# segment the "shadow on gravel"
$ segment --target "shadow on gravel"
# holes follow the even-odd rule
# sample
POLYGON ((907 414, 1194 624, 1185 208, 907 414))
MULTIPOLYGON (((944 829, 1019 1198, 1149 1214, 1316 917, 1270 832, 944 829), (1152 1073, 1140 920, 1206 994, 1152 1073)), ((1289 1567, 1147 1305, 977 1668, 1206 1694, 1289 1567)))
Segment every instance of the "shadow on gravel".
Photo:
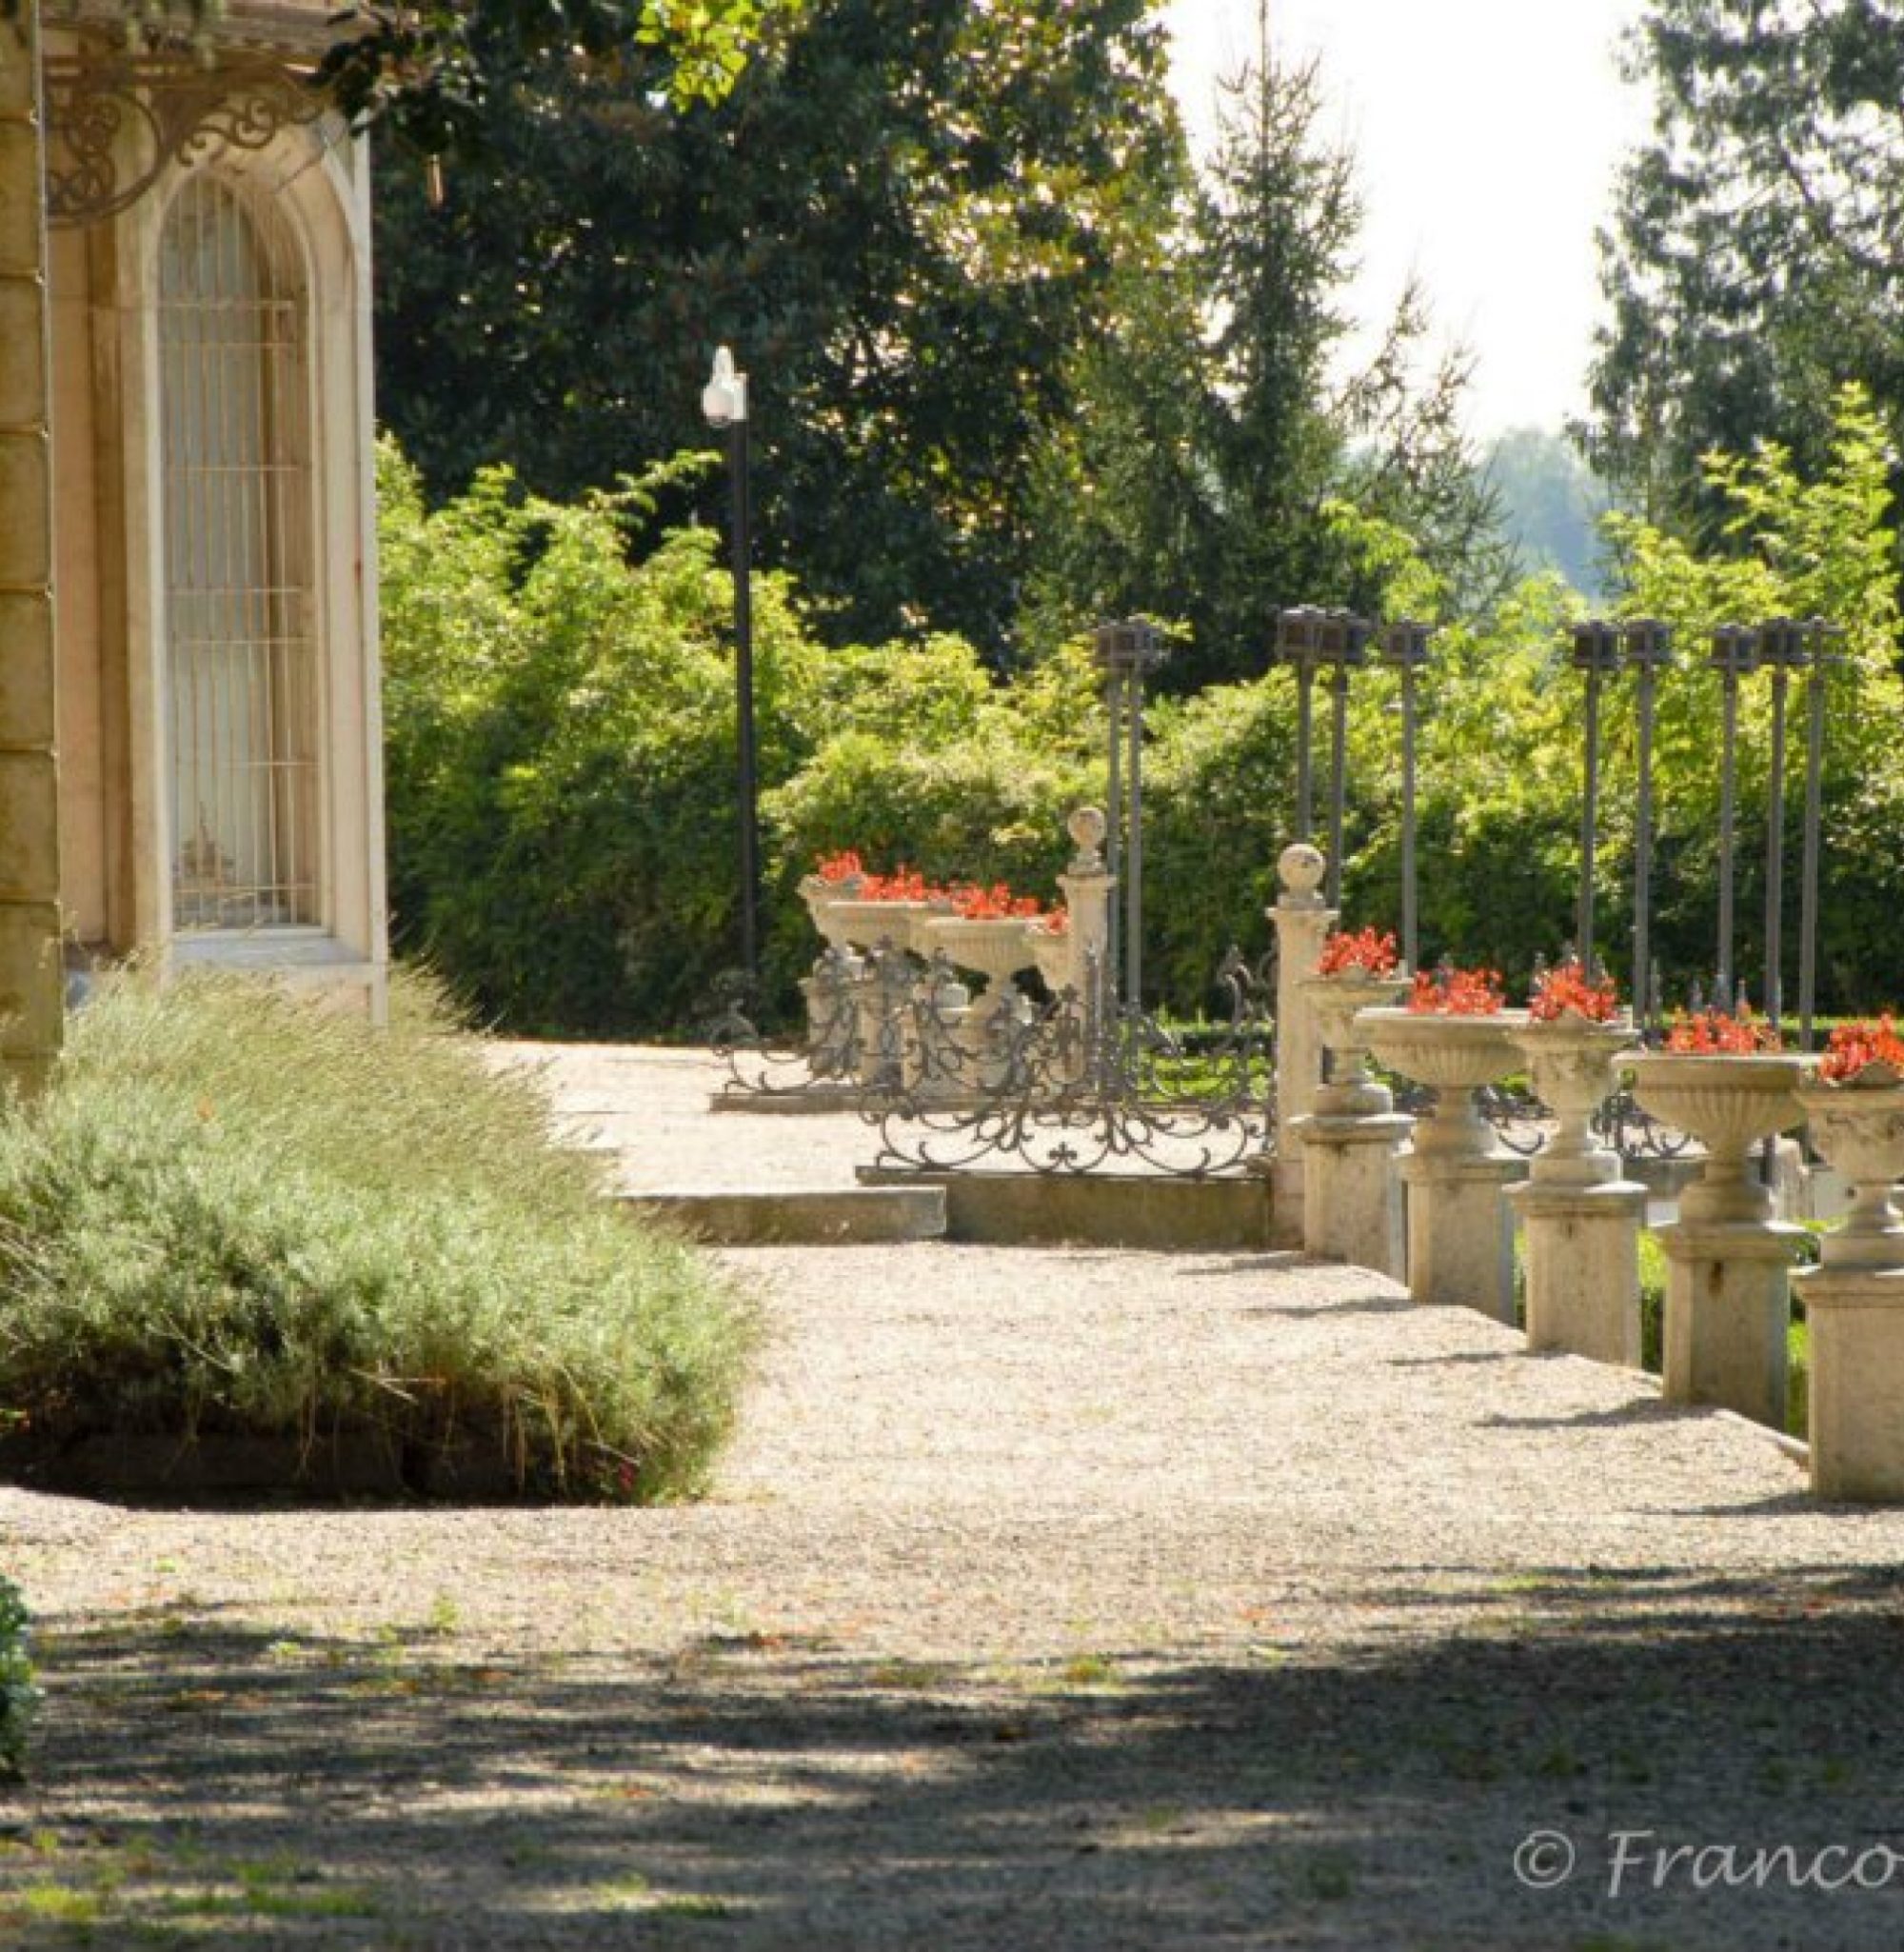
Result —
POLYGON ((1439 1600, 1444 1615, 1328 1662, 1265 1639, 1220 1663, 1169 1665, 1136 1648, 1011 1669, 870 1658, 760 1633, 701 1641, 668 1663, 465 1658, 451 1631, 364 1643, 247 1631, 201 1615, 82 1623, 46 1646, 50 1700, 32 1793, 0 1801, 0 1943, 491 1948, 502 1947, 997 1948, 1352 1947, 1894 1947, 1904 1909, 1904 1618, 1895 1570, 1690 1581, 1663 1567, 1636 1575, 1532 1574, 1439 1600), (1854 1866, 1879 1889, 1811 1889, 1823 1848, 1830 1879, 1854 1866), (1791 1846, 1754 1889, 1748 1853, 1791 1846), (1706 1860, 1660 1858, 1676 1846, 1707 1846, 1706 1860), (1710 1849, 1734 1846, 1729 1885, 1710 1849))

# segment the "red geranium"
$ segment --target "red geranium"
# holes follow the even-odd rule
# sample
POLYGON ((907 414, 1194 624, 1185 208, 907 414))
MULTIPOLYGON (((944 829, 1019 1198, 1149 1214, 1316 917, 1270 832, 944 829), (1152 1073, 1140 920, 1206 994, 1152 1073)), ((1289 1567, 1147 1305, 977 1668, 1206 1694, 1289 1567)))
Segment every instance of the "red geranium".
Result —
POLYGON ((1041 915, 1041 907, 1036 898, 1016 896, 1006 883, 998 882, 986 886, 972 885, 954 887, 950 892, 956 915, 964 920, 1034 919, 1041 915))
POLYGON ((1333 976, 1353 971, 1377 979, 1393 975, 1399 960, 1394 932, 1378 933, 1372 926, 1356 933, 1333 932, 1324 942, 1316 969, 1319 976, 1333 976))
POLYGON ((1578 958, 1571 958, 1537 974, 1528 1008, 1531 1022, 1555 1022, 1569 1011, 1589 1022, 1601 1023, 1613 1020, 1618 1008, 1616 988, 1611 976, 1590 981, 1578 958))
POLYGON ((1437 969, 1417 972, 1406 1006, 1412 1013, 1463 1016, 1488 1016, 1499 1013, 1504 1006, 1504 991, 1498 972, 1485 967, 1462 968, 1445 966, 1437 969))
POLYGON ((829 856, 821 856, 816 868, 819 879, 829 884, 840 884, 862 877, 863 873, 861 858, 856 851, 844 850, 829 856))
POLYGON ((1669 1030, 1665 1047, 1668 1053, 1685 1055, 1748 1055, 1781 1051, 1783 1040, 1773 1026, 1743 1005, 1735 1014, 1714 1008, 1676 1014, 1669 1030))
POLYGON ((1867 1020, 1842 1024, 1833 1028, 1817 1074, 1829 1083, 1850 1083, 1872 1066, 1883 1066, 1899 1079, 1904 1079, 1904 1041, 1896 1036, 1891 1012, 1884 1012, 1874 1025, 1867 1020))
POLYGON ((868 876, 860 891, 860 899, 887 902, 927 902, 945 899, 945 890, 935 884, 928 883, 920 871, 902 865, 891 876, 868 876))

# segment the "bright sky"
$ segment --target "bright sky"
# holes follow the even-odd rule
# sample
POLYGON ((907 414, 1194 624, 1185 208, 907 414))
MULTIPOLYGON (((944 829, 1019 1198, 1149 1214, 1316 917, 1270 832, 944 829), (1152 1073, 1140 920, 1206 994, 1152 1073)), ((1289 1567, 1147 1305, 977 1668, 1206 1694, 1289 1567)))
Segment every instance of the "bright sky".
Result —
MULTIPOLYGON (((1270 0, 1272 47, 1281 64, 1319 54, 1332 109, 1322 132, 1353 147, 1366 215, 1352 309, 1371 327, 1385 317, 1411 269, 1422 276, 1441 335, 1466 343, 1479 357, 1469 405, 1473 430, 1483 437, 1523 424, 1554 429, 1581 407, 1591 331, 1600 312, 1594 229, 1607 218, 1616 163, 1646 133, 1649 101, 1618 79, 1614 53, 1620 30, 1641 14, 1644 0, 1270 0)), ((1257 0, 1170 0, 1163 10, 1176 41, 1175 82, 1195 141, 1206 144, 1214 119, 1216 81, 1257 48, 1257 0)))

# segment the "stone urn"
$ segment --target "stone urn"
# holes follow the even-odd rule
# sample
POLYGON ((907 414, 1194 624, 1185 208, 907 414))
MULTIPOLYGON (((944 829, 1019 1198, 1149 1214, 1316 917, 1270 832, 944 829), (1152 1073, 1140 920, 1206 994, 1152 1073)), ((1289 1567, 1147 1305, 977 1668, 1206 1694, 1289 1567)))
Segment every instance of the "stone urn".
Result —
POLYGON ((914 910, 929 909, 931 905, 898 901, 867 900, 855 897, 837 900, 831 904, 831 922, 852 945, 867 950, 884 946, 902 950, 915 947, 914 910))
POLYGON ((1680 1220, 1698 1225, 1759 1224, 1771 1220, 1773 1194, 1755 1173, 1749 1152, 1756 1142, 1803 1124, 1806 1111, 1797 1095, 1805 1068, 1799 1056, 1770 1053, 1734 1054, 1648 1053, 1631 1059, 1636 1099, 1647 1111, 1700 1141, 1708 1152, 1697 1183, 1687 1188, 1680 1201, 1680 1220))
POLYGON ((1383 977, 1356 969, 1303 978, 1300 987, 1316 1018, 1322 1045, 1331 1057, 1329 1081, 1317 1088, 1313 1110, 1323 1118, 1385 1116, 1393 1111, 1393 1097, 1389 1088, 1372 1077, 1367 1066, 1368 1037, 1359 1013, 1395 1006, 1407 991, 1410 980, 1403 976, 1383 977))
POLYGON ((1551 1020, 1529 1017, 1511 1031, 1511 1040, 1524 1058, 1535 1096, 1554 1116, 1555 1125, 1531 1164, 1530 1180, 1544 1185, 1586 1186, 1609 1183, 1619 1177, 1619 1155, 1597 1144, 1591 1128, 1594 1115, 1613 1090, 1616 1060, 1637 1041, 1630 1013, 1622 1011, 1610 1020, 1596 1021, 1569 1008, 1551 1020))
POLYGON ((1853 1185, 1853 1201, 1839 1225, 1824 1236, 1821 1252, 1825 1267, 1904 1269, 1904 1216, 1894 1198, 1893 1187, 1904 1174, 1904 1082, 1887 1066, 1874 1066, 1844 1084, 1810 1079, 1796 1092, 1815 1149, 1853 1185))
POLYGON ((1390 1069, 1436 1091, 1433 1112, 1417 1125, 1414 1148, 1418 1156, 1492 1157, 1499 1150, 1493 1131, 1475 1104, 1475 1092, 1510 1076, 1523 1062, 1514 1035, 1527 1022, 1525 1010, 1469 1015, 1419 1012, 1393 1006, 1373 1008, 1363 1014, 1359 1028, 1375 1057, 1390 1069))
POLYGON ((798 884, 798 890, 817 929, 828 946, 844 954, 850 951, 851 944, 837 910, 842 903, 853 900, 862 883, 862 877, 856 876, 838 881, 829 881, 816 874, 807 874, 798 884))
POLYGON ((950 963, 985 978, 985 990, 972 1006, 974 1024, 986 1024, 1017 998, 1011 978, 1020 970, 1034 965, 1036 958, 1032 933, 1025 917, 969 919, 940 914, 930 918, 922 931, 933 951, 942 951, 950 963))

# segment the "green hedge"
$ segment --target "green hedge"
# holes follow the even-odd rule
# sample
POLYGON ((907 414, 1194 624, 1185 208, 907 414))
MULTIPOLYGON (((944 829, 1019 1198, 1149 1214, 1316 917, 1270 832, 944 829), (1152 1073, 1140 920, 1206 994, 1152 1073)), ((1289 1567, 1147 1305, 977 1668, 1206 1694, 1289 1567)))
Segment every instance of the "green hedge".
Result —
POLYGON ((597 1163, 548 1144, 541 1097, 524 1078, 495 1075, 414 979, 401 980, 388 1031, 243 980, 188 982, 162 991, 135 977, 113 984, 78 1014, 50 1090, 31 1106, 0 1106, 0 1404, 25 1422, 27 1455, 43 1463, 97 1437, 290 1439, 307 1446, 371 1434, 399 1461, 458 1450, 524 1493, 652 1499, 694 1489, 728 1428, 752 1329, 746 1303, 684 1244, 639 1227, 603 1200, 597 1163))
MULTIPOLYGON (((738 939, 731 589, 711 531, 684 530, 631 548, 639 494, 565 509, 521 496, 500 471, 433 513, 393 452, 384 472, 392 886, 402 942, 429 955, 486 1014, 516 1029, 561 1035, 694 1035, 738 939)), ((1831 685, 1819 1002, 1825 1009, 1868 1009, 1897 998, 1893 926, 1904 896, 1904 697, 1882 432, 1848 395, 1832 469, 1820 482, 1798 482, 1776 451, 1713 468, 1735 510, 1733 554, 1704 557, 1640 523, 1616 524, 1631 612, 1663 616, 1676 630, 1681 661, 1658 687, 1654 947, 1677 996, 1715 962, 1717 679, 1701 662, 1711 627, 1724 619, 1824 613, 1849 626, 1831 685)), ((953 637, 833 647, 784 577, 761 576, 755 601, 768 996, 784 1009, 817 946, 794 890, 816 856, 850 847, 879 868, 907 863, 937 878, 1002 879, 1048 900, 1066 857, 1065 814, 1104 793, 1101 712, 1081 646, 1001 678, 953 637)), ((1419 876, 1422 953, 1499 966, 1516 986, 1576 930, 1582 686, 1565 648, 1579 601, 1555 578, 1530 578, 1488 617, 1450 619, 1420 679, 1419 876)), ((1225 948, 1263 946, 1277 855, 1295 832, 1295 685, 1277 671, 1155 707, 1146 763, 1146 1000, 1197 1014, 1225 948)), ((1399 923, 1399 749, 1395 674, 1370 667, 1351 687, 1343 906, 1354 923, 1399 923)), ((1626 983, 1636 768, 1632 675, 1606 690, 1597 946, 1626 983)), ((1739 968, 1757 969, 1770 688, 1755 679, 1740 714, 1739 968)), ((1444 602, 1406 536, 1347 509, 1337 516, 1389 613, 1436 614, 1444 602)), ((1786 945, 1795 944, 1800 684, 1795 687, 1786 945)), ((1316 812, 1324 806, 1328 697, 1319 687, 1316 812)))

